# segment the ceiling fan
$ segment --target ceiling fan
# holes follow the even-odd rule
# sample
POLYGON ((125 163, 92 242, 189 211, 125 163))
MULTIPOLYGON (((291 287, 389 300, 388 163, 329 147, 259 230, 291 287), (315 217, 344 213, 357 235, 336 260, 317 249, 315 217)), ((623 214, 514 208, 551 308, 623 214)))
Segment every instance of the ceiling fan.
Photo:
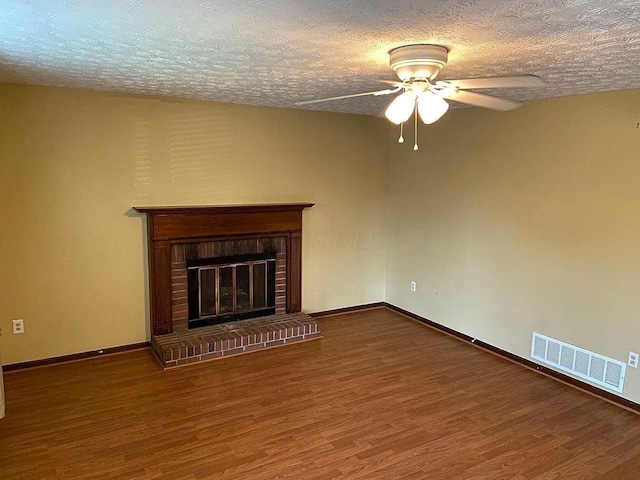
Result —
POLYGON ((403 92, 390 103, 385 112, 385 116, 392 122, 401 126, 399 142, 403 144, 402 126, 415 112, 415 137, 414 150, 418 150, 417 137, 417 121, 418 115, 426 125, 433 123, 443 116, 449 108, 448 100, 499 111, 511 110, 521 106, 519 102, 474 92, 467 90, 484 89, 538 87, 546 84, 540 78, 532 75, 526 75, 435 81, 436 77, 448 61, 448 48, 439 45, 415 44, 395 48, 390 51, 390 65, 401 81, 388 82, 395 88, 299 102, 295 105, 304 105, 370 95, 377 96, 403 92))

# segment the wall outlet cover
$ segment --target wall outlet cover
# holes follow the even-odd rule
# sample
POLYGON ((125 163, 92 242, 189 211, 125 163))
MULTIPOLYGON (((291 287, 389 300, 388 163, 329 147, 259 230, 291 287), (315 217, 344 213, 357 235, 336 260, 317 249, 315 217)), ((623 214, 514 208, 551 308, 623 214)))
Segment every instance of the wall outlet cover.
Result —
POLYGON ((638 368, 639 354, 631 351, 629 353, 628 361, 628 365, 633 368, 638 368))
POLYGON ((14 319, 16 320, 12 320, 12 333, 15 334, 23 334, 24 332, 24 320, 22 319, 14 319))

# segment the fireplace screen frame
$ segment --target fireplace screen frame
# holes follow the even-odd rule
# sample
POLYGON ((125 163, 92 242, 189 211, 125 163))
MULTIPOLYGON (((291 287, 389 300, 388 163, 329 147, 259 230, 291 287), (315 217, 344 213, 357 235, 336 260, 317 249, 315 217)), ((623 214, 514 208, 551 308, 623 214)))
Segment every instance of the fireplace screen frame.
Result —
POLYGON ((276 252, 264 252, 266 253, 196 259, 187 261, 188 309, 188 326, 191 328, 275 314, 276 304, 276 252), (249 304, 248 308, 239 308, 238 295, 238 267, 248 267, 248 281, 247 292, 249 304), (224 270, 231 273, 232 311, 223 310, 222 306, 223 302, 220 273, 224 270), (259 302, 255 306, 255 267, 264 264, 264 305, 259 302), (215 285, 213 294, 209 289, 203 291, 202 273, 214 271, 215 285), (215 297, 215 315, 210 308, 203 308, 203 302, 210 305, 212 301, 212 293, 215 297), (209 300, 204 301, 205 297, 209 300))

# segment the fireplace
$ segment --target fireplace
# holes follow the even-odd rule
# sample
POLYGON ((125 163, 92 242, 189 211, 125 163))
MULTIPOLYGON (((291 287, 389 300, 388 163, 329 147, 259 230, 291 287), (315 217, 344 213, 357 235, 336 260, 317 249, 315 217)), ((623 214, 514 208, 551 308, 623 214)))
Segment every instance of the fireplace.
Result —
POLYGON ((301 311, 302 270, 302 210, 314 204, 275 204, 242 206, 134 207, 139 212, 147 214, 147 233, 149 260, 149 283, 151 310, 151 335, 162 335, 199 326, 245 318, 251 315, 285 314, 301 311), (263 272, 267 280, 265 284, 254 282, 263 272), (196 274, 200 282, 190 281, 196 274), (265 302, 260 300, 264 292, 265 302), (252 281, 248 283, 247 272, 252 281))
POLYGON ((191 260, 186 262, 187 270, 188 312, 188 326, 191 328, 276 314, 276 251, 267 253, 217 257, 191 260))
POLYGON ((322 338, 320 323, 301 311, 302 275, 302 210, 314 204, 272 204, 245 206, 151 207, 134 207, 137 211, 147 214, 147 235, 149 259, 149 291, 152 350, 164 368, 172 368, 192 363, 322 338))

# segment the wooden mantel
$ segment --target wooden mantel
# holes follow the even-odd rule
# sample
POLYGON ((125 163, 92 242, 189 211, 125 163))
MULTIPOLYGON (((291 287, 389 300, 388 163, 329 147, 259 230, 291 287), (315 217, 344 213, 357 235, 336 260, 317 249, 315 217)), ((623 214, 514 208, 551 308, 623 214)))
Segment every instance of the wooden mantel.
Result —
POLYGON ((186 243, 229 238, 257 238, 269 236, 284 236, 287 240, 287 313, 301 312, 302 226, 302 210, 315 204, 309 203, 289 204, 237 205, 218 206, 133 207, 136 211, 147 214, 147 237, 149 256, 149 279, 151 314, 151 332, 153 336, 172 333, 171 282, 171 245, 175 243, 186 243))

